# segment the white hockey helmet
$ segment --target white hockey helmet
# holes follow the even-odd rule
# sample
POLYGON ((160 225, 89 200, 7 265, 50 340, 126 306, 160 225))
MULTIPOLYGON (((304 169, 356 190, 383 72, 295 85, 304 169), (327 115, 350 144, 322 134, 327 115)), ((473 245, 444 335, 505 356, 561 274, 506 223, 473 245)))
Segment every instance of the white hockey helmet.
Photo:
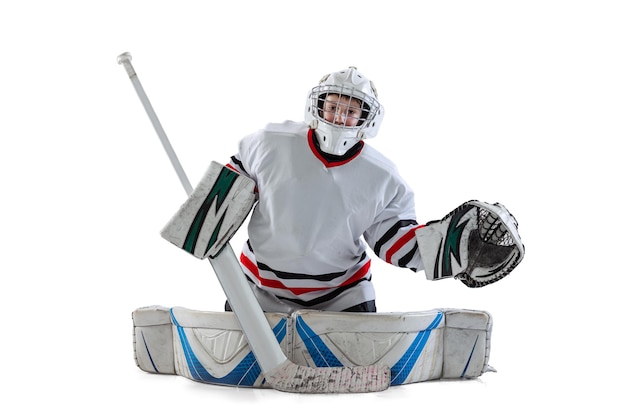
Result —
POLYGON ((357 71, 356 67, 349 67, 348 69, 328 74, 321 79, 318 85, 311 89, 308 95, 305 111, 305 121, 317 134, 321 150, 327 153, 335 155, 343 155, 359 141, 368 138, 373 138, 377 133, 384 115, 384 110, 377 97, 377 92, 373 83, 357 71), (351 119, 349 112, 355 114, 351 119), (338 103, 344 106, 338 107, 338 103))

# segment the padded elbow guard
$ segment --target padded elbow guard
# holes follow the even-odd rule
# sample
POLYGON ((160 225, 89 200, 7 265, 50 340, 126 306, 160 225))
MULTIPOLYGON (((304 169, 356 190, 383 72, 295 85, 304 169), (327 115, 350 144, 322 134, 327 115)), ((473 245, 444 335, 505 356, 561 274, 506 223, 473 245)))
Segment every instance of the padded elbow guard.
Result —
POLYGON ((481 287, 495 282, 506 276, 521 262, 525 251, 518 232, 516 220, 504 206, 498 203, 492 204, 471 200, 461 205, 441 220, 430 222, 415 231, 427 279, 436 280, 451 277, 459 279, 469 287, 481 287))

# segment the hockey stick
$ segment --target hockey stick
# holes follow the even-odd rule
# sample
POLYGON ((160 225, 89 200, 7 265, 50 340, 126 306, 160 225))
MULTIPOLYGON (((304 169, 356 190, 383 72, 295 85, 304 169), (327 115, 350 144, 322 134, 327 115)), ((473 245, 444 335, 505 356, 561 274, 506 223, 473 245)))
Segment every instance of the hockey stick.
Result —
MULTIPOLYGON (((374 392, 388 389, 390 382, 390 369, 386 366, 376 365, 339 368, 341 367, 314 368, 297 365, 287 359, 273 333, 258 302, 251 289, 230 244, 226 244, 223 250, 213 258, 209 258, 211 264, 238 321, 269 385, 273 388, 281 391, 303 393, 321 393, 374 392)), ((171 161, 186 192, 190 195, 193 189, 159 121, 131 63, 132 56, 127 52, 117 56, 118 64, 123 65, 171 161)))

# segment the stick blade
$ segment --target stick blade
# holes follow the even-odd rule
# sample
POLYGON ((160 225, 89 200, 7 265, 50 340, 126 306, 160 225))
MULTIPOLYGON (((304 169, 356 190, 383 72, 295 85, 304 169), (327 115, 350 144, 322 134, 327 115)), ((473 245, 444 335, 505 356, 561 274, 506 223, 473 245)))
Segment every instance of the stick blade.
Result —
POLYGON ((290 361, 286 361, 268 373, 264 373, 267 381, 276 390, 295 393, 356 393, 377 392, 385 390, 390 386, 390 370, 387 366, 379 365, 344 367, 328 367, 314 368, 298 365, 290 361))

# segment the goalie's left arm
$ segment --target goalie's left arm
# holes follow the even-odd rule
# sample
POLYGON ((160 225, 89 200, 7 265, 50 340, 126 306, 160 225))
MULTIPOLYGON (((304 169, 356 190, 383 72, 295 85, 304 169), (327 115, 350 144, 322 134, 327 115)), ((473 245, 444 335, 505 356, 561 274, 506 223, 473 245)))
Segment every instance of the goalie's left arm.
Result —
POLYGON ((510 273, 522 260, 525 250, 519 235, 517 221, 505 207, 499 203, 493 204, 472 200, 463 204, 439 221, 432 221, 416 230, 417 241, 427 279, 436 280, 451 277, 459 279, 469 287, 480 287, 496 282, 510 273))

